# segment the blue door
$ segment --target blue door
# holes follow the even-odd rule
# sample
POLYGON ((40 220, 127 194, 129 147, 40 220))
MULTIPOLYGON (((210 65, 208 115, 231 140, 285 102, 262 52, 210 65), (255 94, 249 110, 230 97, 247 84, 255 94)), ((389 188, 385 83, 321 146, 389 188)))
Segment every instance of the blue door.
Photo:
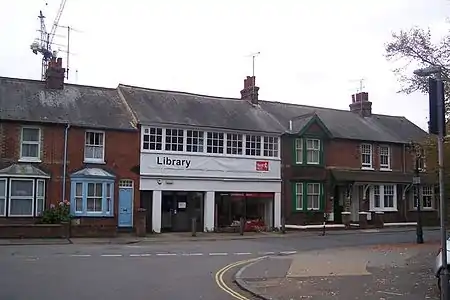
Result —
POLYGON ((132 227, 133 223, 132 218, 133 220, 132 197, 133 188, 119 188, 119 210, 118 223, 118 227, 132 227))

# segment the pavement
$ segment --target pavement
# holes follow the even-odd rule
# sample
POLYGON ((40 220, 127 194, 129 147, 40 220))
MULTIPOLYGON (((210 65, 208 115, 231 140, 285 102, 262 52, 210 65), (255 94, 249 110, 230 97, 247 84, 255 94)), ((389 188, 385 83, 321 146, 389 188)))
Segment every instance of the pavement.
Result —
POLYGON ((432 268, 439 245, 438 241, 420 245, 414 244, 396 244, 319 250, 302 252, 294 255, 284 256, 269 256, 245 266, 236 273, 235 278, 237 285, 246 291, 262 299, 281 300, 295 300, 299 299, 342 300, 365 299, 369 300, 392 299, 418 300, 429 299, 439 299, 439 292, 436 285, 437 281, 432 272, 432 268))
MULTIPOLYGON (((234 298, 223 290, 224 284, 235 290, 239 289, 233 282, 234 268, 222 273, 224 282, 220 288, 216 279, 216 273, 224 267, 239 261, 268 256, 272 257, 285 258, 311 251, 359 246, 398 242, 411 242, 415 240, 415 231, 393 231, 391 232, 354 232, 354 234, 342 234, 332 233, 322 236, 315 234, 305 235, 288 233, 281 238, 277 236, 270 236, 262 238, 199 240, 180 242, 175 239, 171 242, 107 243, 78 243, 66 244, 8 245, 0 248, 0 264, 3 276, 0 282, 0 299, 17 300, 35 299, 40 300, 65 298, 63 300, 94 299, 118 300, 125 298, 132 300, 165 299, 184 299, 188 300, 201 299, 229 300, 234 298)), ((439 230, 424 231, 426 242, 439 239, 439 230)), ((253 299, 252 296, 246 295, 243 299, 253 299)))

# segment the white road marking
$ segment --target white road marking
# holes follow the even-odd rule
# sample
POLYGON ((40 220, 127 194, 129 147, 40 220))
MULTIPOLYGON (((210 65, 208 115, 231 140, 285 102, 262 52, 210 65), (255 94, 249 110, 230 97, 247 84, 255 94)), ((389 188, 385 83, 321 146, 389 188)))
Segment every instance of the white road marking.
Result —
POLYGON ((174 253, 159 253, 155 255, 159 256, 175 256, 178 254, 174 253))
POLYGON ((228 253, 209 253, 210 256, 224 256, 228 255, 228 253))
POLYGON ((131 254, 128 256, 133 257, 142 257, 142 254, 131 254))
POLYGON ((70 256, 74 257, 91 257, 91 255, 89 254, 74 254, 70 256))
POLYGON ((201 256, 204 254, 202 253, 183 253, 182 256, 201 256))
POLYGON ((121 257, 124 255, 120 254, 103 254, 100 256, 105 257, 121 257))
POLYGON ((392 292, 386 291, 377 291, 380 293, 391 295, 399 296, 403 296, 403 294, 399 293, 392 292))
POLYGON ((253 253, 249 252, 236 252, 238 253, 234 253, 234 255, 250 255, 253 253))
POLYGON ((274 252, 259 252, 259 254, 264 255, 271 255, 276 253, 274 252))
POLYGON ((297 251, 281 251, 280 254, 293 254, 297 253, 297 251))

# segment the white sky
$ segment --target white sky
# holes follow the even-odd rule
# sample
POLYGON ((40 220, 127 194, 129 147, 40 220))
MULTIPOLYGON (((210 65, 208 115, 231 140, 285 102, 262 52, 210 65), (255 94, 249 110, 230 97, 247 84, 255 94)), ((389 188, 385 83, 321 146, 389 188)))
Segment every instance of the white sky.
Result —
MULTIPOLYGON (((250 54, 258 51, 262 54, 256 58, 256 80, 260 90, 260 99, 344 109, 348 109, 351 94, 359 87, 358 79, 365 78, 365 90, 369 92, 375 113, 402 115, 426 129, 428 110, 427 96, 419 94, 407 96, 395 93, 400 87, 390 70, 395 67, 384 59, 384 43, 390 40, 391 32, 415 25, 432 28, 437 38, 449 29, 445 24, 450 1, 444 0, 277 0, 131 0, 125 1, 103 0, 68 0, 59 25, 72 27, 83 32, 71 32, 70 83, 114 87, 121 83, 159 89, 176 90, 218 96, 239 97, 245 75, 251 75, 252 67, 250 54)), ((37 16, 42 8, 47 18, 47 29, 51 28, 60 0, 0 0, 2 15, 0 19, 0 76, 40 79, 40 56, 31 52, 30 45, 38 35, 39 22, 37 16)), ((66 29, 58 28, 54 43, 66 44, 66 29)))

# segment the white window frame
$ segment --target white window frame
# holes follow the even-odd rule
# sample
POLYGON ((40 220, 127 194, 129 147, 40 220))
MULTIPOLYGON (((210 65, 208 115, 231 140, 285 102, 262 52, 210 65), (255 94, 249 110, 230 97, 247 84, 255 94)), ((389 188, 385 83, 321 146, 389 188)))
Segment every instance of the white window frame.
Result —
MULTIPOLYGON (((83 213, 84 209, 84 192, 85 194, 84 187, 84 183, 82 182, 75 182, 75 187, 73 203, 71 203, 74 207, 75 214, 76 213, 83 213), (80 199, 81 201, 81 210, 77 210, 77 199, 80 199), (81 185, 81 193, 79 196, 77 193, 77 185, 81 185)), ((87 188, 86 189, 86 194, 87 192, 87 188)), ((87 184, 85 185, 87 186, 87 184)))
MULTIPOLYGON (((113 210, 112 203, 112 193, 114 192, 112 188, 113 183, 106 183, 104 186, 106 187, 104 193, 105 191, 105 203, 106 205, 105 212, 110 215, 113 210)), ((103 203, 103 198, 102 201, 103 203)), ((103 189, 103 186, 102 187, 103 189)))
POLYGON ((85 133, 84 153, 84 162, 87 163, 105 163, 105 137, 106 135, 104 131, 92 130, 86 130, 85 133), (88 147, 98 147, 98 148, 102 147, 102 158, 90 158, 86 157, 87 152, 86 149, 88 147), (88 134, 101 134, 102 136, 102 146, 96 145, 87 144, 88 140, 88 138, 87 140, 88 134))
POLYGON ((296 209, 297 211, 301 211, 303 210, 304 202, 303 187, 303 183, 299 182, 296 182, 295 185, 295 197, 296 209))
POLYGON ((35 208, 35 215, 37 216, 44 211, 45 211, 45 207, 46 189, 46 181, 42 179, 37 179, 36 182, 36 195, 35 199, 36 203, 35 208), (38 192, 39 187, 39 183, 42 183, 43 191, 41 192, 43 192, 42 196, 39 196, 39 190, 38 192), (42 212, 38 212, 38 204, 39 200, 42 200, 42 212))
POLYGON ((321 139, 307 138, 305 143, 306 147, 306 163, 309 165, 318 165, 320 164, 321 146, 321 139), (309 152, 313 153, 317 153, 317 161, 310 161, 308 155, 309 152), (308 144, 308 142, 312 142, 313 143, 313 147, 309 147, 308 144), (314 142, 317 142, 318 144, 318 148, 314 147, 314 142))
POLYGON ((392 156, 391 151, 391 147, 388 145, 380 145, 379 148, 379 160, 380 170, 387 171, 392 171, 391 166, 391 160, 392 156), (384 157, 387 156, 387 164, 382 164, 382 157, 384 157), (386 150, 387 150, 387 154, 382 154, 383 149, 386 150))
POLYGON ((0 200, 2 200, 4 201, 3 214, 0 214, 0 217, 5 217, 7 212, 6 210, 7 204, 6 206, 7 196, 7 189, 8 191, 7 184, 7 179, 2 179, 4 178, 0 179, 0 183, 3 182, 4 186, 4 194, 2 195, 0 195, 0 200))
POLYGON ((360 145, 361 163, 361 169, 364 169, 373 170, 373 144, 363 143, 360 145), (364 159, 364 155, 370 155, 370 163, 365 163, 363 157, 364 159), (369 153, 365 153, 365 150, 369 150, 369 153))
POLYGON ((375 185, 371 185, 369 194, 370 198, 370 211, 397 212, 398 208, 397 185, 395 184, 380 183, 380 184, 375 185), (384 199, 385 193, 384 194, 385 186, 393 186, 393 207, 385 207, 385 203, 384 199), (374 192, 375 186, 379 186, 380 207, 375 207, 375 196, 374 192))
POLYGON ((86 206, 84 209, 86 213, 86 214, 90 214, 94 215, 98 214, 102 215, 103 213, 103 198, 106 197, 105 190, 105 184, 102 182, 97 182, 93 181, 95 182, 86 182, 86 206), (96 199, 100 199, 101 203, 100 210, 89 211, 88 208, 88 203, 89 199, 94 199, 94 205, 96 199), (94 184, 94 196, 89 196, 89 186, 90 184, 94 184), (96 194, 96 185, 99 185, 97 184, 101 185, 101 189, 102 193, 100 197, 96 194))
POLYGON ((41 146, 42 140, 42 131, 40 127, 26 126, 25 126, 21 128, 20 137, 20 157, 19 161, 41 162, 41 152, 42 144, 41 146), (24 143, 25 144, 30 145, 36 145, 38 146, 38 150, 37 157, 32 157, 22 156, 23 148, 24 143), (23 139, 24 129, 37 130, 38 130, 38 141, 24 141, 23 139))
POLYGON ((244 135, 239 133, 227 133, 226 136, 226 154, 229 155, 238 155, 242 156, 245 152, 244 141, 244 135))
POLYGON ((275 158, 279 157, 279 138, 274 136, 263 136, 263 149, 262 156, 265 157, 275 157, 275 158))
POLYGON ((32 217, 34 216, 35 206, 35 200, 36 184, 34 179, 24 178, 11 178, 9 181, 9 189, 8 210, 8 217, 32 217), (21 200, 19 199, 23 199, 27 200, 30 199, 30 197, 32 201, 31 214, 29 215, 11 215, 11 202, 16 199, 21 200), (30 180, 33 184, 32 189, 32 196, 12 196, 12 183, 15 181, 25 181, 30 182, 30 180))
POLYGON ((225 150, 227 141, 226 138, 226 133, 219 131, 206 131, 206 135, 205 139, 206 143, 205 151, 207 154, 216 155, 223 155, 227 152, 225 150), (213 152, 215 148, 219 152, 213 152), (214 145, 214 141, 215 142, 219 143, 216 145, 214 145), (208 148, 211 148, 211 152, 208 151, 208 148), (208 142, 211 142, 211 145, 208 144, 208 142), (222 143, 222 145, 219 144, 222 143))
POLYGON ((298 138, 296 139, 295 140, 295 158, 296 164, 303 164, 303 140, 302 138, 298 138), (300 152, 300 156, 299 154, 300 152))
POLYGON ((162 151, 164 146, 164 134, 165 130, 163 128, 159 127, 144 127, 140 130, 142 130, 141 141, 141 149, 144 151, 162 151), (152 137, 154 137, 154 141, 150 141, 152 137), (148 141, 145 141, 146 137, 148 137, 148 141), (158 138, 160 138, 160 142, 158 142, 158 138), (145 148, 147 144, 148 148, 145 148), (151 149, 153 145, 154 149, 151 149), (152 130, 154 131, 152 134, 152 130))
POLYGON ((164 146, 163 151, 167 152, 176 153, 181 153, 186 152, 186 130, 177 128, 165 128, 164 131, 164 146), (176 139, 176 143, 172 143, 172 139, 174 138, 176 139), (171 140, 168 144, 167 140, 168 138, 171 139, 171 140), (180 145, 179 140, 180 138, 182 141, 180 145), (171 134, 175 131, 176 135, 171 134), (174 151, 173 148, 175 145, 176 149, 174 151), (170 135, 168 135, 168 131, 170 131, 170 135), (181 151, 180 148, 179 148, 181 144, 181 151), (169 149, 166 148, 169 146, 169 149))
MULTIPOLYGON (((436 197, 434 187, 435 186, 429 185, 425 186, 419 186, 419 200, 421 204, 421 210, 435 210, 435 201, 436 197), (429 197, 431 197, 431 206, 424 206, 424 196, 429 197), (424 195, 424 188, 431 189, 431 194, 428 194, 424 195)), ((411 210, 417 210, 417 204, 415 200, 416 198, 416 190, 414 186, 412 187, 411 198, 411 210)))
POLYGON ((306 189, 307 193, 306 203, 306 207, 308 211, 316 211, 320 210, 321 202, 321 184, 319 183, 307 183, 306 189), (309 197, 316 196, 317 196, 317 207, 309 206, 309 197), (308 188, 311 186, 318 187, 318 193, 316 194, 317 193, 310 194, 308 188))
POLYGON ((259 157, 262 155, 262 143, 263 145, 262 137, 259 135, 246 134, 245 137, 245 153, 244 153, 246 156, 259 157))
POLYGON ((187 129, 189 130, 185 130, 184 136, 186 141, 185 145, 185 149, 187 153, 203 153, 204 151, 204 131, 199 130, 187 129))

